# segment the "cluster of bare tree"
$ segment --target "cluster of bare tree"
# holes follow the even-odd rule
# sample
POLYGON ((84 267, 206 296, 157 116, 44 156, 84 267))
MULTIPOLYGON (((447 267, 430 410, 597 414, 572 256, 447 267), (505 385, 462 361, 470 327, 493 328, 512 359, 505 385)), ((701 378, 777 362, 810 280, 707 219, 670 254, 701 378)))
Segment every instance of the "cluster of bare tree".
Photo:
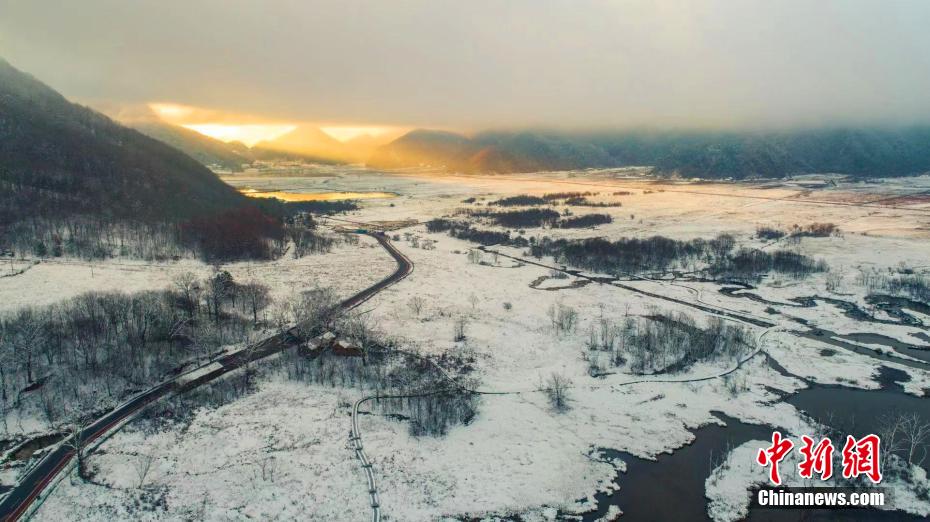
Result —
POLYGON ((356 320, 340 323, 339 328, 357 344, 363 347, 364 357, 350 357, 335 355, 326 351, 313 357, 298 353, 287 353, 282 359, 281 369, 291 379, 328 386, 361 389, 380 397, 373 402, 373 408, 382 414, 408 421, 412 435, 443 435, 451 426, 469 422, 477 412, 477 396, 470 391, 477 383, 466 375, 474 362, 467 360, 468 351, 454 350, 433 362, 416 353, 398 350, 394 342, 380 340, 380 336, 368 326, 360 326, 356 320))
MULTIPOLYGON (((912 484, 918 484, 922 491, 917 492, 925 500, 930 498, 930 493, 923 484, 925 478, 914 475, 915 469, 925 465, 930 449, 930 423, 926 415, 898 410, 876 413, 880 428, 874 432, 880 437, 879 467, 886 481, 894 476, 912 484)), ((828 437, 835 441, 844 441, 849 434, 865 434, 855 418, 838 415, 834 412, 828 412, 824 417, 816 419, 823 433, 817 433, 815 437, 828 437)), ((865 477, 850 479, 837 477, 846 487, 871 486, 865 477)), ((926 472, 918 471, 919 476, 926 472)))
POLYGON ((622 203, 618 201, 592 201, 585 197, 573 197, 565 200, 564 203, 570 206, 599 207, 603 208, 606 207, 621 207, 622 203))
POLYGON ((826 222, 824 223, 816 222, 803 226, 796 224, 787 231, 782 229, 766 225, 758 226, 756 230, 756 237, 761 239, 772 240, 780 239, 786 236, 790 236, 790 238, 813 237, 827 237, 840 234, 840 229, 836 224, 826 222))
POLYGON ((504 227, 517 228, 534 228, 553 225, 560 219, 560 213, 552 208, 530 208, 526 209, 497 212, 473 210, 468 213, 472 216, 485 218, 493 224, 504 227))
POLYGON ((264 312, 272 302, 268 288, 258 283, 237 284, 228 273, 219 271, 202 280, 191 274, 180 275, 170 289, 129 294, 114 292, 90 292, 52 306, 24 309, 0 317, 0 400, 6 422, 8 411, 15 409, 25 413, 38 412, 53 426, 74 413, 77 404, 79 410, 103 407, 131 392, 156 382, 184 362, 210 353, 220 346, 246 340, 264 317, 264 312))
POLYGON ((530 254, 536 257, 552 256, 559 262, 589 270, 621 275, 660 272, 672 269, 682 269, 719 279, 757 279, 763 275, 772 272, 798 277, 827 270, 826 264, 790 250, 766 251, 742 248, 734 251, 736 242, 734 237, 728 234, 721 234, 710 240, 698 239, 683 241, 660 236, 645 238, 624 238, 614 241, 598 238, 575 240, 543 238, 537 240, 530 238, 530 254))
POLYGON ((776 273, 798 279, 802 278, 814 273, 826 272, 829 268, 823 260, 815 260, 802 254, 786 249, 782 249, 769 252, 757 249, 741 248, 729 256, 718 258, 706 268, 706 273, 710 276, 718 279, 741 280, 757 280, 763 275, 770 273, 776 273))
POLYGON ((764 225, 756 227, 756 237, 760 239, 769 240, 775 240, 780 239, 786 236, 787 232, 779 228, 764 225))
POLYGON ((799 237, 828 237, 834 235, 838 235, 841 233, 839 228, 836 224, 827 222, 816 222, 803 226, 795 224, 792 228, 791 235, 799 237))
POLYGON ((557 303, 550 306, 547 311, 553 331, 559 334, 571 333, 575 330, 578 319, 578 312, 573 308, 561 303, 557 303))
POLYGON ((585 228, 611 223, 613 220, 611 216, 607 214, 588 214, 580 216, 567 217, 557 222, 556 225, 560 228, 585 228))
POLYGON ((334 238, 315 232, 315 222, 310 214, 302 213, 289 217, 287 226, 282 228, 281 223, 255 209, 243 209, 212 217, 188 222, 140 222, 124 219, 119 220, 83 215, 53 218, 49 217, 32 217, 20 220, 0 230, 0 251, 11 252, 21 257, 74 257, 86 259, 99 259, 121 257, 160 261, 195 256, 211 260, 228 260, 244 258, 274 258, 284 250, 285 238, 294 242, 294 256, 328 252, 334 243, 334 238))
POLYGON ((681 371, 701 360, 737 360, 754 350, 756 345, 755 338, 747 328, 713 317, 706 328, 701 328, 687 315, 680 313, 656 313, 645 317, 627 317, 616 323, 603 315, 589 330, 589 336, 583 356, 589 364, 589 374, 596 375, 602 374, 607 366, 618 367, 626 365, 629 371, 636 374, 651 374, 681 371))
POLYGON ((884 293, 896 296, 908 297, 926 304, 930 305, 930 275, 919 273, 915 273, 913 269, 903 268, 895 272, 883 272, 875 270, 862 270, 857 277, 857 283, 866 288, 871 294, 884 293))
POLYGON ((543 195, 543 199, 547 201, 551 201, 568 200, 576 198, 583 198, 587 196, 594 196, 599 194, 599 193, 587 191, 582 192, 578 191, 572 192, 563 192, 547 193, 543 195))
POLYGON ((560 262, 586 269, 610 273, 637 273, 666 270, 671 267, 684 267, 726 256, 733 248, 735 241, 732 236, 723 234, 711 240, 698 239, 687 241, 681 241, 661 236, 654 236, 642 239, 636 238, 622 238, 614 241, 598 238, 579 240, 554 239, 543 237, 530 246, 530 252, 534 257, 551 256, 560 262))
POLYGON ((442 232, 447 231, 450 236, 484 245, 509 244, 507 245, 524 246, 530 245, 527 239, 521 236, 511 236, 510 232, 501 232, 472 228, 468 222, 454 220, 443 218, 437 218, 427 222, 426 227, 429 232, 442 232))
POLYGON ((115 221, 83 216, 75 216, 67 218, 32 218, 10 225, 0 237, 0 247, 22 257, 75 257, 87 259, 97 259, 119 256, 150 260, 166 260, 190 254, 190 250, 180 243, 178 226, 168 224, 136 223, 128 221, 115 221))
POLYGON ((549 198, 529 195, 518 195, 516 196, 506 197, 498 200, 489 202, 488 205, 503 206, 528 206, 545 205, 549 203, 549 198))
POLYGON ((910 465, 922 466, 926 460, 930 451, 930 422, 914 413, 891 412, 883 415, 881 424, 883 428, 880 434, 883 450, 881 468, 886 473, 892 470, 903 472, 900 465, 895 465, 889 455, 896 455, 901 459, 899 463, 906 463, 910 465))
POLYGON ((294 258, 299 258, 311 254, 321 254, 329 252, 337 241, 335 237, 317 232, 314 227, 298 224, 292 224, 285 227, 285 233, 290 240, 293 248, 293 254, 294 258))
MULTIPOLYGON (((409 232, 404 232, 403 237, 412 248, 420 248, 424 250, 435 250, 436 241, 428 238, 422 238, 418 235, 408 231, 409 232)), ((401 234, 394 234, 392 238, 395 241, 401 241, 401 234)))

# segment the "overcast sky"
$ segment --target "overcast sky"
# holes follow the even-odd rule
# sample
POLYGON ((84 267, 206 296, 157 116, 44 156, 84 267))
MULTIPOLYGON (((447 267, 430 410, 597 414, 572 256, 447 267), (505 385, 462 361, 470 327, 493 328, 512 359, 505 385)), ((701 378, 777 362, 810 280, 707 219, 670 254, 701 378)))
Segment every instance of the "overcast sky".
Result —
POLYGON ((456 128, 543 126, 750 126, 873 122, 888 123, 930 122, 930 1, 787 0, 655 1, 438 0, 398 1, 92 0, 70 1, 0 0, 0 55, 72 98, 84 101, 133 104, 160 101, 259 115, 269 119, 456 128))

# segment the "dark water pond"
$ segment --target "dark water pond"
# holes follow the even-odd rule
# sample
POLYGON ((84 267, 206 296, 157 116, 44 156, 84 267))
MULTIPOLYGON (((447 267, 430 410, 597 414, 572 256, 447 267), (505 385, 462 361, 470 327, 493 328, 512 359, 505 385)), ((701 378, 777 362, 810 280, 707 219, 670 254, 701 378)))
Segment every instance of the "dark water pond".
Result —
POLYGON ((656 461, 643 460, 617 450, 602 450, 607 457, 623 459, 627 464, 627 471, 618 478, 620 490, 611 494, 600 494, 595 496, 598 503, 596 512, 586 514, 582 520, 594 521, 606 515, 611 505, 617 505, 624 513, 620 520, 693 521, 707 521, 706 500, 704 496, 704 481, 710 473, 712 459, 721 460, 729 449, 754 439, 768 439, 771 435, 771 429, 764 426, 746 424, 725 416, 718 415, 728 426, 708 425, 694 430, 695 438, 694 442, 672 453, 658 456, 656 461))
MULTIPOLYGON (((704 483, 711 470, 712 462, 719 462, 730 449, 753 439, 769 440, 772 428, 748 424, 717 414, 727 423, 726 427, 710 425, 694 430, 696 438, 692 444, 667 455, 662 455, 654 462, 637 458, 623 452, 606 450, 607 457, 621 457, 627 464, 627 471, 618 478, 620 490, 611 494, 600 494, 595 497, 598 503, 597 510, 584 516, 583 520, 593 521, 605 515, 612 504, 624 511, 622 521, 707 521, 707 502, 704 496, 704 483)), ((833 415, 833 427, 857 436, 879 431, 883 414, 896 411, 916 414, 930 422, 930 399, 903 394, 899 382, 907 379, 906 373, 885 369, 882 374, 883 390, 868 391, 839 387, 815 386, 790 396, 786 401, 816 419, 825 419, 833 415)), ((893 512, 874 510, 779 510, 753 509, 746 520, 757 522, 767 521, 776 522, 818 520, 870 521, 906 521, 926 519, 893 512)))

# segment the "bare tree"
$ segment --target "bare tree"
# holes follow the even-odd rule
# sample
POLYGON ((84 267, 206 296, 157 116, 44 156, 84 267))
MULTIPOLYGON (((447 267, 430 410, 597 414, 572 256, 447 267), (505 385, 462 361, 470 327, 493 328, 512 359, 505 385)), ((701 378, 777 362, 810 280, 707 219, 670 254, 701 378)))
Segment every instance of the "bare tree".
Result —
POLYGON ((34 382, 33 368, 35 359, 41 346, 44 334, 44 326, 36 313, 31 309, 26 309, 19 312, 17 322, 19 326, 14 333, 14 337, 13 344, 16 356, 23 368, 28 383, 34 382))
POLYGON ((317 287, 304 292, 292 299, 287 304, 288 310, 294 323, 303 326, 313 327, 319 325, 329 325, 336 319, 339 311, 336 305, 338 301, 335 292, 329 287, 317 287))
POLYGON ((253 318, 253 326, 258 324, 257 316, 259 312, 264 310, 272 303, 269 286, 253 281, 239 287, 239 292, 242 298, 243 305, 250 311, 253 318))
POLYGON ((191 272, 184 272, 175 277, 173 283, 175 288, 180 295, 180 305, 188 314, 192 318, 199 307, 201 288, 199 280, 195 274, 191 272))
POLYGON ((881 427, 878 434, 881 438, 882 450, 880 453, 880 463, 881 469, 890 469, 890 455, 902 455, 906 453, 908 449, 908 445, 905 440, 905 416, 897 412, 883 414, 880 423, 881 427))
POLYGON ((460 317, 455 321, 454 326, 454 341, 458 342, 466 340, 466 333, 468 322, 465 317, 460 317))
POLYGON ((341 318, 337 330, 341 332, 350 339, 366 354, 376 344, 381 336, 378 332, 377 325, 370 314, 350 313, 341 318))
POLYGON ((718 258, 723 258, 735 247, 735 238, 730 234, 723 233, 719 234, 709 242, 714 255, 718 258))
POLYGON ((264 344, 250 339, 240 355, 244 359, 243 370, 243 385, 242 392, 243 394, 248 392, 252 385, 252 379, 256 373, 256 371, 253 366, 253 363, 257 356, 259 349, 264 344))
POLYGON ((263 458, 259 465, 261 472, 262 480, 268 482, 274 482, 274 477, 277 470, 277 461, 274 456, 268 456, 263 458))
POLYGON ((79 413, 74 415, 69 423, 65 426, 66 436, 63 444, 73 452, 77 463, 77 467, 78 475, 82 480, 86 480, 88 476, 86 465, 86 457, 85 453, 86 445, 85 432, 90 423, 88 419, 85 415, 79 413))
POLYGON ((141 489, 150 470, 155 457, 153 450, 151 449, 143 453, 139 454, 133 463, 137 476, 138 481, 137 484, 137 488, 141 489))
POLYGON ((930 422, 923 421, 915 412, 904 416, 901 421, 903 435, 902 439, 907 455, 907 462, 914 465, 922 465, 927 456, 927 447, 930 442, 930 422))
POLYGON ((826 274, 826 289, 830 292, 837 293, 841 289, 843 282, 842 267, 837 271, 832 270, 826 274))
POLYGON ((305 227, 297 225, 289 225, 285 227, 285 232, 287 236, 292 242, 294 246, 293 255, 294 259, 301 257, 301 253, 303 250, 303 242, 305 227))
POLYGON ((408 302, 408 306, 413 312, 418 319, 422 311, 424 305, 424 301, 422 297, 418 296, 412 296, 408 302))
MULTIPOLYGON (((15 349, 10 339, 7 330, 7 325, 5 321, 0 321, 0 408, 5 410, 8 399, 6 378, 7 374, 7 365, 12 363, 15 353, 15 349)), ((7 417, 4 414, 4 422, 7 417)))
POLYGON ((208 295, 214 318, 214 322, 218 323, 222 312, 223 304, 228 298, 234 295, 235 288, 235 284, 231 275, 228 271, 221 271, 217 269, 210 278, 207 283, 208 295))
POLYGON ((543 384, 542 388, 549 400, 551 405, 556 412, 561 413, 568 410, 569 392, 573 385, 571 380, 565 375, 553 372, 543 384))

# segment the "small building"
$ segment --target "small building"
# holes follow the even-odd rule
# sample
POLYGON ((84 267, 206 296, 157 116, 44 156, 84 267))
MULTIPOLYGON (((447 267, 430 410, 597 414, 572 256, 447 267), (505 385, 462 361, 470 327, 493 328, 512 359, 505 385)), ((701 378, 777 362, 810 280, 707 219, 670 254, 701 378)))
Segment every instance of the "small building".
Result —
POLYGON ((331 352, 335 355, 353 357, 361 357, 365 354, 361 348, 347 340, 340 339, 340 340, 332 344, 331 352))

